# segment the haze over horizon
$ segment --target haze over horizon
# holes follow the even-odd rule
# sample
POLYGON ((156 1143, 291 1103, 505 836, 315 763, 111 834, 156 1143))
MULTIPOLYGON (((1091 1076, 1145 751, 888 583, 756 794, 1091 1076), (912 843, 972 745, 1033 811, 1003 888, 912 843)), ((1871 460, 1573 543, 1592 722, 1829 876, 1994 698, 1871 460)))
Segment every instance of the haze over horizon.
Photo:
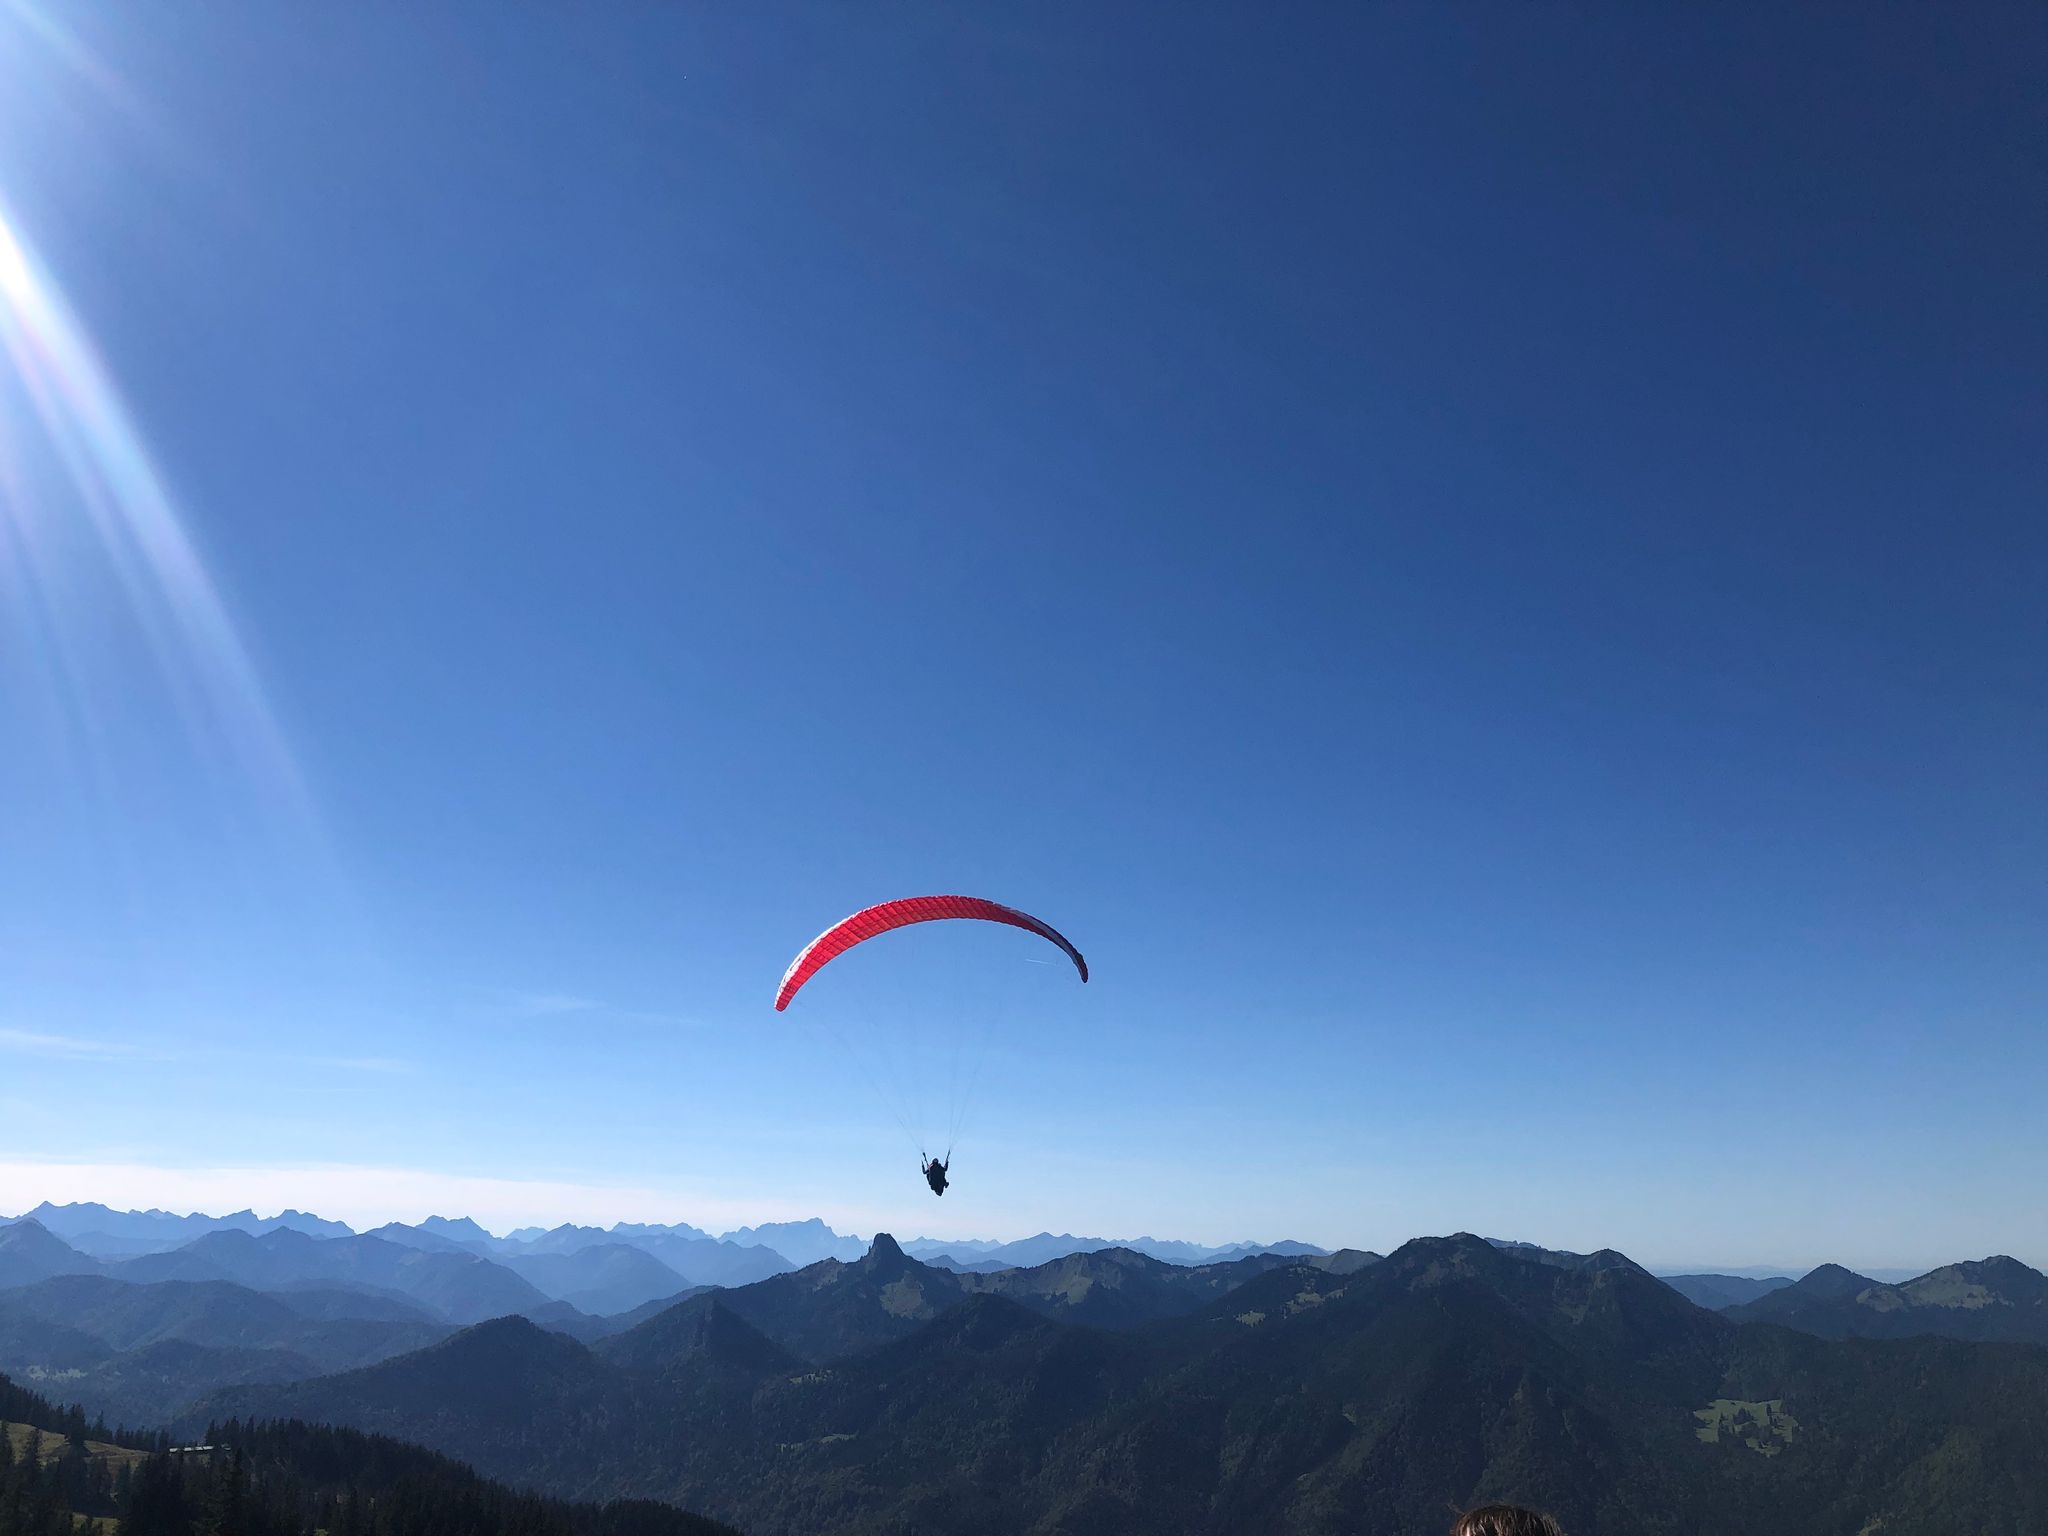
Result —
MULTIPOLYGON (((1302 1239, 1297 1233, 1247 1233, 1227 1238, 1190 1238, 1174 1230, 953 1232, 940 1235, 914 1224, 890 1235, 902 1242, 1013 1243, 1037 1235, 1114 1241, 1157 1240, 1190 1242, 1199 1247, 1306 1241, 1331 1252, 1345 1248, 1389 1253, 1415 1239, 1447 1237, 1450 1232, 1414 1232, 1397 1239, 1375 1241, 1302 1239)), ((1798 1262, 1695 1256, 1689 1258, 1625 1255, 1655 1273, 1780 1273, 1796 1277, 1824 1264, 1836 1264, 1877 1279, 1907 1278, 1962 1260, 1988 1257, 1987 1254, 1953 1254, 1933 1262, 1891 1263, 1874 1261, 1847 1262, 1839 1258, 1814 1258, 1798 1262)), ((351 1217, 308 1206, 288 1205, 271 1209, 251 1205, 223 1206, 209 1212, 168 1207, 131 1208, 126 1214, 157 1212, 171 1217, 207 1217, 252 1213, 259 1222, 272 1222, 289 1213, 343 1222, 361 1235, 393 1222, 416 1226, 428 1219, 477 1220, 468 1212, 451 1208, 422 1211, 404 1207, 404 1213, 393 1215, 391 1207, 368 1208, 351 1217)), ((505 1238, 516 1231, 549 1230, 564 1224, 607 1229, 638 1220, 653 1225, 686 1224, 722 1240, 779 1221, 825 1220, 818 1216, 762 1218, 725 1225, 690 1220, 686 1215, 633 1218, 602 1215, 563 1216, 560 1220, 501 1217, 477 1222, 492 1238, 505 1238)), ((1583 1250, 1569 1248, 1519 1231, 1476 1234, 1498 1240, 1564 1251, 1598 1251, 1614 1244, 1588 1244, 1583 1250)), ((825 1225, 841 1237, 858 1237, 864 1243, 889 1230, 882 1226, 855 1230, 826 1220, 825 1225)), ((379 1170, 336 1170, 344 1176, 378 1182, 379 1170)), ((0 1224, 28 1216, 33 1208, 0 1212, 0 1224)), ((772 1239, 756 1236, 749 1240, 773 1247, 772 1239)))
POLYGON ((1399 13, 1193 9, 1169 32, 1130 14, 647 8, 592 30, 567 13, 418 9, 0 7, 0 1211, 69 1200, 184 1210, 308 1208, 358 1225, 467 1213, 489 1225, 822 1218, 841 1230, 963 1237, 1055 1232, 1371 1246, 1461 1229, 1675 1264, 1927 1266, 1998 1252, 2047 1266, 2048 798, 2048 520, 2039 516, 2047 220, 2024 20, 1949 29, 1932 12, 1870 14, 1851 40, 1816 17, 1399 13), (800 944, 870 900, 956 889, 1042 912, 1089 954, 1085 988, 1004 932, 904 936, 778 1017, 772 987, 800 944), (977 1069, 953 1190, 935 1203, 859 1055, 938 1039, 977 1069))

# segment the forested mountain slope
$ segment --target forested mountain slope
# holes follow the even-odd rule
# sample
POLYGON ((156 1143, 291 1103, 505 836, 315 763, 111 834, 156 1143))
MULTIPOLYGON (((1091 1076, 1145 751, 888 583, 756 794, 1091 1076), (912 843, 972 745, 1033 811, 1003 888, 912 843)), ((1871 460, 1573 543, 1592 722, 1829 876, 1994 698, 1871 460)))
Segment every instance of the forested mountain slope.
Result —
MULTIPOLYGON (((2048 1529, 2048 1350, 1950 1341, 1830 1342, 1702 1311, 1618 1254, 1533 1258, 1460 1237, 1420 1240, 1349 1275, 1308 1264, 1266 1270, 1194 1313, 1115 1332, 1066 1324, 999 1295, 939 1292, 901 1254, 880 1250, 814 1278, 824 1323, 780 1342, 722 1292, 674 1308, 595 1353, 514 1320, 470 1330, 427 1352, 322 1381, 222 1393, 214 1410, 318 1417, 404 1435, 567 1495, 666 1497, 765 1533, 905 1530, 1396 1533, 1440 1531, 1446 1507, 1488 1496, 1520 1498, 1556 1510, 1574 1536, 1859 1533, 2048 1529), (887 1312, 891 1295, 910 1317, 879 1347, 862 1341, 870 1310, 887 1312)), ((776 1324, 801 1301, 786 1275, 756 1315, 776 1324)))

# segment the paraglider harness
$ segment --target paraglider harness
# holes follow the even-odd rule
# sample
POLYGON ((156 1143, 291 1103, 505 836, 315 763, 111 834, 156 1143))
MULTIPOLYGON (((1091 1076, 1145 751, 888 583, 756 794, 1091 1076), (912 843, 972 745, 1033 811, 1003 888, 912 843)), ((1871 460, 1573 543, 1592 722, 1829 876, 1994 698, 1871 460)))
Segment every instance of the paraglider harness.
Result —
POLYGON ((921 1166, 925 1178, 935 1196, 943 1196, 948 1185, 948 1165, 946 1160, 926 1158, 921 1166))

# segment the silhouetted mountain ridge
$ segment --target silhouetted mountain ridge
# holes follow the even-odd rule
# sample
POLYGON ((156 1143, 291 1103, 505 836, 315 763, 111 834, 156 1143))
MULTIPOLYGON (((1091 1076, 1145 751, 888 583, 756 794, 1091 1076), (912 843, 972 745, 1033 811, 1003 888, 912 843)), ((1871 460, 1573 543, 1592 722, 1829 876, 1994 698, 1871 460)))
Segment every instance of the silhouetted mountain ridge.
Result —
POLYGON ((1793 1284, 1728 1310, 1727 1315, 1741 1321, 1774 1323, 1825 1338, 1891 1339, 1930 1336, 1998 1342, 2048 1344, 2048 1277, 2008 1256, 1950 1264, 1900 1284, 1883 1284, 1834 1265, 1822 1266, 1793 1284))
MULTIPOLYGON (((415 1310, 410 1317, 348 1316, 341 1311, 346 1293, 264 1294, 223 1281, 132 1283, 97 1274, 74 1274, 0 1292, 0 1368, 29 1380, 62 1380, 67 1394, 114 1421, 159 1422, 205 1391, 235 1382, 286 1380, 368 1364, 418 1349, 446 1335, 448 1327, 415 1310)), ((385 1302, 356 1297, 371 1312, 385 1312, 385 1302)))
POLYGON ((271 1218, 260 1218, 250 1209, 219 1217, 196 1213, 183 1216, 160 1210, 116 1211, 102 1204, 88 1202, 57 1205, 44 1201, 18 1219, 36 1221, 81 1251, 102 1258, 121 1258, 176 1247, 215 1230, 239 1230, 255 1235, 284 1228, 322 1237, 352 1235, 347 1225, 288 1208, 271 1218))
POLYGON ((108 1265, 107 1273, 126 1280, 225 1280, 263 1291, 295 1283, 366 1285, 394 1291, 424 1303, 449 1321, 463 1323, 525 1310, 550 1298, 500 1264, 468 1252, 423 1250, 372 1237, 316 1238, 288 1229, 274 1229, 259 1236, 236 1230, 214 1231, 178 1249, 108 1265))
MULTIPOLYGON (((595 1246, 625 1244, 645 1251, 683 1275, 687 1284, 744 1284, 830 1256, 849 1262, 864 1254, 869 1244, 816 1218, 736 1228, 717 1238, 690 1224, 615 1223, 610 1229, 570 1223, 551 1228, 527 1227, 498 1237, 468 1217, 435 1216, 412 1225, 393 1221, 360 1235, 432 1251, 462 1250, 485 1257, 564 1254, 595 1246)), ((324 1239, 359 1235, 345 1224, 291 1209, 266 1218, 246 1210, 225 1217, 157 1211, 118 1212, 99 1204, 56 1206, 46 1203, 29 1215, 47 1215, 45 1226, 91 1258, 116 1261, 174 1250, 212 1232, 233 1230, 259 1236, 275 1230, 293 1230, 324 1239)), ((1321 1256, 1325 1250, 1294 1240, 1207 1245, 1152 1237, 1109 1239, 1043 1232, 1018 1240, 916 1238, 902 1244, 910 1255, 925 1261, 949 1256, 947 1267, 984 1272, 1010 1267, 1031 1267, 1071 1253, 1123 1247, 1166 1262, 1194 1266, 1258 1254, 1321 1256)))
MULTIPOLYGON (((521 1323, 488 1323, 422 1352, 340 1377, 223 1393, 214 1410, 291 1411, 384 1427, 555 1489, 672 1497, 761 1533, 895 1530, 1402 1533, 1439 1530, 1446 1510, 1506 1490, 1556 1510, 1574 1536, 1809 1535, 1813 1532, 2048 1530, 2048 1350, 1932 1339, 1841 1344, 1704 1312, 1618 1253, 1531 1257, 1464 1235, 1409 1242, 1382 1261, 1343 1273, 1309 1262, 1273 1264, 1189 1312, 1117 1332, 1074 1326, 918 1262, 880 1238, 859 1262, 831 1262, 672 1308, 592 1353, 521 1323), (761 1317, 810 1341, 805 1364, 790 1361, 761 1317)), ((1115 1273, 1149 1275, 1142 1255, 1088 1255, 1090 1293, 1115 1273)), ((1040 1304, 1064 1277, 1058 1264, 1039 1279, 1040 1304)))
POLYGON ((97 1261, 80 1252, 43 1226, 38 1219, 30 1217, 0 1228, 0 1289, 32 1283, 57 1275, 95 1272, 100 1267, 97 1261))

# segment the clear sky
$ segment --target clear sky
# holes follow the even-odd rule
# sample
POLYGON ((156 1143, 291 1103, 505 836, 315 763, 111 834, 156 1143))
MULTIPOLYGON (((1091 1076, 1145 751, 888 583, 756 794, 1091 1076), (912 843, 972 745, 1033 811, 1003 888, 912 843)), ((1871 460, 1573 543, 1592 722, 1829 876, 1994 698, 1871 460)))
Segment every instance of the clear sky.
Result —
POLYGON ((4 4, 0 14, 0 1063, 0 1212, 52 1198, 410 1218, 745 1221, 815 1215, 863 1232, 1299 1238, 1375 1246, 1461 1228, 1672 1262, 1913 1265, 2001 1251, 2048 1263, 2048 704, 2047 25, 2039 8, 1432 7, 4 4), (824 924, 873 899, 951 889, 998 897, 1054 920, 1090 954, 1085 990, 1009 931, 899 934, 773 1015, 782 966, 824 924), (933 1202, 868 1067, 960 1046, 984 1068, 950 1195, 933 1202))

